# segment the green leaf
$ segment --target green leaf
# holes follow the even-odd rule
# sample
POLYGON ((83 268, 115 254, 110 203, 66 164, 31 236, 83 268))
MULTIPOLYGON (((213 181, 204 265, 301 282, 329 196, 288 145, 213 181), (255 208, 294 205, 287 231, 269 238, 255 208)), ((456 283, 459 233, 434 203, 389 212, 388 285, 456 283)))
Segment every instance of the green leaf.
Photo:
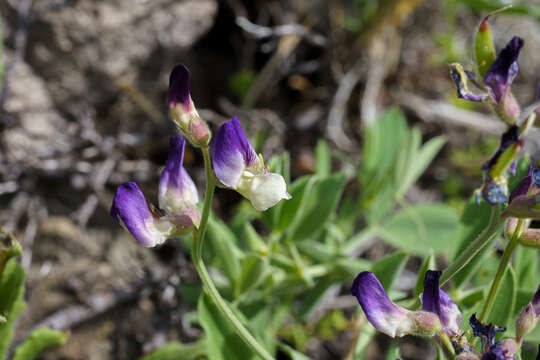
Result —
POLYGON ((403 196, 411 185, 415 183, 433 160, 447 140, 442 135, 429 140, 419 149, 415 149, 409 162, 409 167, 404 173, 403 178, 398 182, 399 186, 397 192, 399 197, 403 196))
POLYGON ((383 287, 387 293, 391 290, 395 282, 398 278, 402 271, 408 259, 408 255, 403 252, 396 252, 386 256, 379 260, 373 265, 371 270, 381 283, 383 287))
POLYGON ((301 319, 305 321, 313 312, 313 311, 324 297, 324 296, 330 288, 330 287, 336 283, 330 277, 326 277, 317 280, 316 285, 307 292, 302 299, 298 315, 301 319))
POLYGON ((331 174, 331 154, 330 149, 327 143, 323 139, 319 139, 316 146, 315 150, 316 172, 317 175, 323 177, 327 176, 331 174))
POLYGON ((454 237, 457 224, 457 218, 455 212, 451 207, 441 204, 422 204, 404 208, 394 215, 380 228, 376 230, 386 241, 400 249, 409 252, 419 255, 424 255, 427 250, 432 249, 436 254, 445 253, 451 248, 454 237))
POLYGON ((32 332, 16 349, 14 355, 13 360, 32 360, 38 357, 43 352, 51 348, 64 345, 67 339, 67 334, 63 332, 54 330, 47 327, 43 327, 32 332))
POLYGON ((311 237, 317 232, 322 229, 326 222, 335 211, 341 197, 342 192, 346 182, 346 175, 342 173, 337 173, 324 178, 320 179, 313 187, 309 193, 306 203, 303 207, 303 215, 294 228, 292 239, 298 241, 311 237))
POLYGON ((278 223, 275 229, 283 231, 295 221, 303 216, 306 202, 307 204, 308 195, 318 179, 316 176, 304 176, 297 179, 291 186, 289 190, 292 197, 289 201, 283 202, 278 223))
POLYGON ((178 342, 174 341, 168 343, 164 345, 158 349, 140 358, 140 360, 180 360, 178 359, 187 360, 195 360, 203 358, 206 353, 204 347, 204 342, 200 341, 194 344, 185 344, 178 342))
POLYGON ((517 289, 517 282, 516 273, 510 265, 505 272, 499 289, 496 296, 494 304, 488 317, 488 321, 499 326, 507 327, 512 316, 516 301, 517 289))
POLYGON ((522 246, 518 246, 514 263, 517 276, 518 280, 518 285, 520 289, 527 289, 533 291, 537 288, 539 283, 538 278, 538 270, 534 269, 539 269, 538 264, 538 250, 534 249, 530 249, 522 246))
POLYGON ((5 318, 6 322, 0 322, 0 360, 5 358, 12 340, 14 331, 13 326, 15 320, 23 310, 25 306, 23 298, 24 290, 25 271, 18 263, 15 258, 11 258, 6 264, 0 281, 0 314, 5 318))
POLYGON ((417 299, 418 297, 423 291, 424 286, 423 285, 424 280, 427 270, 435 270, 435 257, 431 249, 429 253, 425 258, 418 272, 418 275, 415 287, 414 297, 412 298, 417 299))
POLYGON ((207 232, 207 238, 214 255, 213 258, 218 260, 223 265, 223 269, 232 286, 235 286, 240 274, 240 260, 243 254, 237 245, 237 240, 235 236, 221 220, 210 216, 208 223, 207 232))
POLYGON ((279 349, 289 356, 291 360, 307 360, 311 359, 288 345, 280 342, 278 345, 279 349))
POLYGON ((206 338, 207 353, 210 360, 217 360, 258 359, 257 357, 238 335, 234 331, 233 327, 226 318, 222 315, 209 296, 203 293, 199 300, 198 311, 200 322, 204 330, 206 338))
MULTIPOLYGON (((457 227, 456 241, 453 247, 452 256, 452 261, 467 248, 488 225, 492 208, 487 203, 483 202, 479 205, 477 205, 473 196, 471 196, 462 214, 457 227)), ((494 237, 468 264, 453 277, 452 281, 455 287, 458 288, 465 284, 470 277, 476 272, 487 254, 492 251, 492 243, 496 237, 494 237)))
POLYGON ((266 272, 268 268, 268 260, 258 255, 250 254, 245 257, 243 261, 237 288, 237 297, 255 287, 264 279, 266 272))

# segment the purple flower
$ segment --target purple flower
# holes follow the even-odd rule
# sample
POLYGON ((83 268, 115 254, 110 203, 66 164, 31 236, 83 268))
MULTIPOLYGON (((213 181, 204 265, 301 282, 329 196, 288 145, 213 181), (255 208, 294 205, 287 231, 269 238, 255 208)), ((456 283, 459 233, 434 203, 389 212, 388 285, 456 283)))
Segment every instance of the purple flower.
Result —
POLYGON ((506 331, 506 327, 499 327, 490 323, 486 324, 481 322, 476 318, 476 314, 474 314, 469 318, 469 323, 472 329, 475 336, 480 338, 482 345, 482 350, 484 353, 490 351, 491 347, 495 345, 495 336, 497 332, 502 332, 506 331))
POLYGON ((199 201, 197 189, 192 179, 182 165, 185 146, 185 140, 180 136, 174 136, 170 138, 168 159, 160 178, 159 187, 159 204, 160 208, 170 214, 180 214, 195 206, 199 201))
POLYGON ((190 95, 190 76, 189 71, 184 65, 180 64, 174 67, 170 75, 169 82, 168 101, 169 107, 173 107, 179 105, 177 104, 182 104, 187 111, 189 111, 192 103, 190 95))
POLYGON ((169 81, 168 102, 172 118, 182 132, 189 140, 192 144, 199 146, 208 144, 210 137, 210 131, 207 125, 200 117, 190 96, 190 77, 188 69, 182 64, 175 66, 171 73, 169 81))
POLYGON ((510 203, 514 200, 513 199, 519 196, 526 195, 529 191, 531 187, 533 184, 533 167, 532 162, 529 167, 527 175, 526 175, 514 189, 510 195, 509 199, 509 203, 510 203))
POLYGON ((495 61, 488 70, 484 78, 484 82, 489 89, 492 96, 497 103, 501 102, 505 96, 513 80, 518 72, 518 64, 517 62, 520 51, 524 44, 524 41, 515 35, 506 46, 499 54, 495 61))
POLYGON ((143 194, 135 182, 127 182, 119 186, 111 207, 111 214, 142 246, 151 247, 162 243, 175 231, 176 226, 164 217, 160 217, 151 211, 145 199, 143 194))
POLYGON ((262 160, 262 156, 258 156, 244 134, 238 119, 236 117, 220 126, 216 136, 213 151, 213 164, 215 175, 223 185, 237 191, 249 200, 257 210, 263 211, 275 205, 282 199, 291 199, 286 190, 286 183, 281 175, 269 172, 262 160))
POLYGON ((458 334, 461 325, 462 315, 458 307, 451 299, 448 294, 439 288, 439 279, 442 273, 441 271, 435 271, 427 270, 424 280, 424 291, 421 297, 423 310, 437 314, 441 323, 442 331, 443 332, 450 336, 454 336, 458 334))
POLYGON ((415 334, 432 335, 440 330, 440 323, 437 316, 428 312, 420 311, 411 311, 398 306, 391 302, 386 293, 382 285, 374 274, 366 271, 357 275, 351 288, 351 292, 358 300, 367 318, 370 322, 377 330, 386 334, 391 337, 400 337, 409 334, 415 334))
POLYGON ((482 170, 487 171, 491 169, 496 165, 504 151, 514 144, 519 141, 519 127, 516 125, 512 125, 506 132, 502 134, 499 147, 492 157, 482 166, 482 170))

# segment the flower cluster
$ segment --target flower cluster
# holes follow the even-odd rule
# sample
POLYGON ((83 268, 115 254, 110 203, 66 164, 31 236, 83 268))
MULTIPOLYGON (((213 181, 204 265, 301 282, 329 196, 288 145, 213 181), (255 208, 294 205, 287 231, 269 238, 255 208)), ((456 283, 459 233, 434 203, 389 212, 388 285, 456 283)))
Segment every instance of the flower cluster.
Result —
MULTIPOLYGON (((170 140, 168 159, 159 181, 158 198, 159 208, 148 204, 142 192, 134 182, 128 182, 119 186, 111 207, 111 214, 143 246, 151 247, 163 243, 166 239, 198 228, 202 218, 197 207, 199 200, 196 185, 183 166, 183 160, 186 138, 196 147, 208 148, 211 134, 207 124, 199 116, 190 94, 190 73, 184 65, 177 65, 173 70, 170 77, 168 100, 171 116, 184 136, 173 136, 170 140)), ((216 178, 223 186, 237 191, 249 200, 257 210, 263 211, 275 205, 282 199, 289 199, 285 181, 281 175, 270 172, 263 162, 262 155, 257 155, 245 135, 236 117, 222 125, 218 130, 214 144, 212 164, 216 178)))
POLYGON ((499 148, 483 166, 484 180, 482 187, 477 191, 477 200, 481 197, 491 205, 506 203, 509 199, 506 176, 507 172, 514 172, 516 164, 515 159, 522 148, 529 128, 534 124, 537 110, 533 109, 520 119, 521 109, 511 89, 511 85, 518 72, 518 57, 525 43, 520 37, 514 36, 496 56, 492 37, 491 28, 488 22, 489 15, 482 21, 477 30, 475 42, 475 51, 477 67, 477 73, 465 70, 462 65, 457 63, 451 64, 451 76, 457 88, 457 97, 470 101, 487 103, 492 107, 497 116, 508 124, 508 129, 502 134, 499 148), (470 90, 468 85, 469 80, 484 92, 476 94, 470 90))
POLYGON ((408 310, 393 303, 388 297, 377 277, 371 272, 363 272, 357 275, 351 288, 351 292, 358 300, 369 322, 379 331, 391 337, 410 335, 437 336, 439 340, 443 337, 449 338, 458 359, 463 360, 514 360, 524 336, 535 328, 540 318, 540 285, 530 303, 526 305, 519 315, 516 321, 516 339, 508 338, 501 341, 495 341, 495 334, 507 330, 492 324, 485 324, 479 321, 474 313, 468 321, 475 336, 480 338, 482 345, 480 352, 476 351, 469 344, 461 329, 462 315, 457 305, 446 292, 439 288, 439 279, 442 272, 428 270, 425 275, 424 282, 424 291, 420 296, 422 304, 422 310, 416 311, 408 310))

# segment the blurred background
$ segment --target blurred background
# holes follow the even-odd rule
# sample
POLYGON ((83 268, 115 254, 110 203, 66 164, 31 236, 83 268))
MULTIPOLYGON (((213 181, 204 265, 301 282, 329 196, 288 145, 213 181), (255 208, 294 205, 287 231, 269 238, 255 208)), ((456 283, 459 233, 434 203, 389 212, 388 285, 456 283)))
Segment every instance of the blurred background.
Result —
MULTIPOLYGON (((141 248, 108 214, 116 187, 124 181, 136 181, 151 202, 156 202, 159 171, 166 161, 168 137, 178 132, 168 117, 166 98, 169 71, 179 62, 191 70, 191 95, 201 115, 215 131, 219 124, 237 114, 254 144, 267 158, 286 149, 291 153, 292 178, 315 171, 313 150, 319 137, 327 140, 336 154, 356 163, 362 159, 363 128, 389 107, 400 107, 410 123, 420 127, 424 140, 443 134, 448 142, 427 172, 406 195, 411 202, 443 200, 460 211, 469 195, 481 182, 480 166, 497 146, 504 126, 482 107, 457 100, 447 64, 456 60, 473 69, 472 41, 477 24, 488 13, 511 2, 503 0, 320 0, 259 1, 237 0, 0 0, 3 69, 0 105, 0 220, 3 230, 14 233, 23 246, 22 265, 28 270, 26 298, 28 305, 18 325, 16 339, 22 339, 33 327, 45 324, 71 332, 67 345, 46 353, 44 359, 133 359, 171 340, 193 341, 201 335, 201 329, 189 321, 194 302, 179 285, 199 283, 186 248, 172 241, 156 249, 141 248)), ((519 62, 520 70, 513 89, 521 105, 533 102, 540 79, 540 1, 526 0, 491 19, 498 50, 515 34, 526 40, 519 62)), ((304 339, 305 351, 313 359, 338 359, 344 355, 347 329, 343 328, 304 339)), ((241 198, 232 191, 218 191, 214 209, 225 221, 241 198)), ((200 154, 188 148, 184 164, 203 191, 204 174, 200 154)), ((384 244, 372 243, 371 255, 380 256, 389 250, 384 244)), ((539 151, 532 140, 527 146, 533 154, 539 151)), ((411 340, 411 359, 417 345, 411 340)), ((357 192, 362 190, 352 187, 346 191, 357 192)))

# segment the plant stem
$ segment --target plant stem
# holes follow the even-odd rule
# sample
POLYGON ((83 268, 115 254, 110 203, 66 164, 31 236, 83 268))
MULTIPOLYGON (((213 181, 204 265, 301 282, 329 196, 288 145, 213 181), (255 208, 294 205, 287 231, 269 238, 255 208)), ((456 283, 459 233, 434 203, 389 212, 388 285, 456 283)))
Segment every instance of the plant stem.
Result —
POLYGON ((456 356, 455 351, 451 341, 447 334, 440 332, 439 334, 442 345, 444 345, 442 348, 444 353, 447 358, 448 359, 452 359, 456 356))
POLYGON ((204 159, 206 179, 206 191, 201 221, 198 229, 192 239, 192 257, 194 265, 202 281, 205 290, 219 310, 229 321, 236 332, 250 348, 264 360, 272 360, 274 359, 257 341, 243 325, 235 315, 229 306, 220 295, 209 274, 203 261, 202 252, 204 236, 210 213, 212 200, 216 184, 213 176, 210 156, 208 146, 202 147, 202 149, 204 159))
POLYGON ((482 310, 479 316, 479 321, 485 321, 489 315, 493 306, 496 294, 500 286, 502 279, 507 268, 512 255, 519 241, 518 240, 520 235, 521 229, 523 223, 523 219, 519 219, 517 225, 515 229, 512 237, 505 249, 500 263, 496 274, 485 302, 482 310))
POLYGON ((447 282, 453 277, 476 256, 493 237, 497 232, 501 223, 506 219, 500 217, 501 211, 500 205, 495 206, 491 207, 491 213, 488 225, 468 247, 459 255, 455 261, 451 263, 443 273, 440 279, 440 286, 444 285, 447 282))

